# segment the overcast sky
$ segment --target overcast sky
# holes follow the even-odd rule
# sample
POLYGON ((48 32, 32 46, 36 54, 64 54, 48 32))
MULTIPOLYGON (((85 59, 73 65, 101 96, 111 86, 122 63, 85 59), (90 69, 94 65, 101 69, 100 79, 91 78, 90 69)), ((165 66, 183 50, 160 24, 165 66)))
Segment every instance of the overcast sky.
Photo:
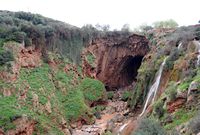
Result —
POLYGON ((141 24, 145 23, 150 24, 156 21, 169 19, 173 19, 178 22, 179 25, 186 25, 197 24, 198 20, 200 20, 200 0, 0 0, 0 10, 23 11, 42 14, 41 15, 55 19, 69 23, 73 25, 81 27, 85 24, 92 24, 94 25, 98 23, 101 24, 108 24, 114 29, 121 29, 122 25, 127 23, 130 24, 131 28, 137 27, 141 24))

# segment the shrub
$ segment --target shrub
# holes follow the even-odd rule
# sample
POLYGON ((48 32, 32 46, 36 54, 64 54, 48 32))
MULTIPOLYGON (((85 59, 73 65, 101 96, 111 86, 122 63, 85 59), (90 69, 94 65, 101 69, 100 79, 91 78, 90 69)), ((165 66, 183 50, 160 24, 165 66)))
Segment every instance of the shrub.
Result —
POLYGON ((173 48, 175 49, 172 49, 170 55, 167 59, 164 67, 165 70, 172 70, 174 65, 174 61, 176 61, 179 57, 179 52, 177 48, 173 48))
POLYGON ((194 110, 189 111, 185 109, 179 109, 179 110, 175 112, 173 119, 173 122, 166 125, 165 126, 164 128, 167 130, 171 130, 175 127, 180 125, 186 122, 192 118, 196 113, 196 111, 194 110))
POLYGON ((184 79, 182 83, 181 81, 181 83, 178 87, 178 88, 180 91, 184 91, 188 90, 189 87, 191 82, 192 82, 192 79, 189 75, 189 77, 184 79))
POLYGON ((11 118, 15 116, 18 116, 19 115, 16 109, 17 102, 16 97, 12 97, 14 96, 10 97, 4 97, 2 98, 1 96, 0 103, 0 127, 4 129, 5 131, 11 129, 15 127, 16 126, 12 123, 11 118))
POLYGON ((86 57, 89 64, 93 66, 95 66, 94 63, 95 65, 94 61, 95 63, 95 58, 93 54, 88 54, 86 57))
POLYGON ((172 101, 176 99, 177 91, 177 87, 176 83, 172 81, 172 82, 169 83, 167 89, 166 87, 165 94, 166 94, 169 101, 172 101))
POLYGON ((97 80, 88 78, 85 78, 81 83, 79 86, 79 88, 84 94, 85 99, 91 103, 92 102, 97 101, 103 98, 103 97, 105 93, 105 89, 103 83, 97 80))
POLYGON ((100 105, 98 105, 92 108, 92 111, 95 115, 95 113, 99 113, 104 110, 105 110, 106 106, 100 105))
POLYGON ((163 107, 164 105, 164 101, 160 100, 159 100, 156 102, 155 103, 153 107, 153 111, 154 115, 158 117, 159 118, 160 118, 164 115, 165 111, 163 107))
POLYGON ((141 120, 141 122, 138 129, 137 128, 136 132, 131 135, 166 135, 166 133, 159 123, 152 119, 144 118, 146 119, 141 120))
POLYGON ((132 93, 129 91, 124 91, 122 95, 122 100, 125 101, 126 101, 130 98, 131 98, 132 93))
POLYGON ((78 89, 76 89, 68 91, 67 95, 66 96, 63 101, 64 102, 66 118, 71 121, 75 121, 82 118, 83 117, 87 117, 87 116, 90 112, 90 111, 89 107, 85 104, 84 99, 83 93, 78 89))
POLYGON ((6 50, 0 50, 0 66, 4 65, 5 64, 10 61, 13 61, 14 59, 13 55, 10 51, 6 50))
POLYGON ((172 19, 168 19, 170 20, 160 21, 154 22, 154 24, 153 24, 155 28, 174 28, 178 26, 177 22, 172 19))
POLYGON ((112 99, 114 95, 114 92, 113 91, 109 91, 108 93, 107 91, 107 95, 108 99, 112 99))

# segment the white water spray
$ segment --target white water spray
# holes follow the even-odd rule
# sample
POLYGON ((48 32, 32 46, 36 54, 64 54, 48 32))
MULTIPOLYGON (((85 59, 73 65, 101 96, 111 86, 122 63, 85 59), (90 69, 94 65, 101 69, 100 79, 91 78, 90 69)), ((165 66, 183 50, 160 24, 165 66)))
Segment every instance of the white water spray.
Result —
POLYGON ((182 42, 180 42, 178 46, 178 49, 179 51, 182 46, 182 42))
POLYGON ((197 62, 197 66, 200 66, 200 41, 194 40, 193 42, 196 47, 197 51, 198 51, 197 62))
POLYGON ((200 64, 200 42, 199 40, 197 44, 198 53, 197 60, 198 58, 197 63, 198 67, 200 64))
POLYGON ((119 130, 117 135, 120 135, 123 130, 128 124, 129 123, 126 123, 122 125, 119 130))
POLYGON ((163 68, 166 62, 166 59, 169 57, 166 57, 160 67, 158 72, 156 76, 156 79, 154 83, 151 87, 148 93, 146 101, 142 112, 140 115, 141 116, 144 114, 147 108, 148 104, 151 100, 151 98, 153 103, 154 101, 159 87, 160 81, 162 74, 163 68), (153 95, 153 100, 152 98, 153 95))

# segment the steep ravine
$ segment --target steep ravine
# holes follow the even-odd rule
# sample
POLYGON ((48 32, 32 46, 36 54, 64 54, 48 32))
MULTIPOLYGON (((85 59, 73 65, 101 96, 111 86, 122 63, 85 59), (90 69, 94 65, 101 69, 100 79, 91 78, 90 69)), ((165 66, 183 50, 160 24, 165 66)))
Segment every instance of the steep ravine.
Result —
MULTIPOLYGON (((200 133, 200 90, 200 68, 199 64, 200 58, 200 25, 184 27, 179 27, 175 29, 153 29, 144 34, 145 36, 135 34, 131 35, 123 32, 99 32, 103 35, 96 38, 88 37, 88 39, 83 38, 86 33, 80 33, 79 29, 54 21, 55 25, 51 26, 51 23, 42 16, 34 15, 32 19, 36 17, 46 21, 45 25, 53 28, 56 32, 49 33, 47 28, 41 38, 35 37, 34 32, 30 32, 32 27, 24 32, 31 33, 21 40, 27 39, 35 41, 29 44, 18 41, 18 35, 14 41, 5 40, 6 35, 13 36, 8 32, 0 38, 0 134, 17 135, 23 134, 30 135, 72 135, 129 135, 134 134, 139 135, 143 134, 153 135, 157 134, 164 135, 178 134, 191 135, 200 133), (83 42, 87 44, 82 51, 83 42), (61 24, 58 30, 57 25, 61 24), (71 29, 63 29, 67 27, 71 29)), ((29 13, 16 13, 5 12, 4 14, 14 19, 19 18, 22 24, 30 25, 33 20, 24 21, 29 13), (20 19, 18 15, 25 17, 24 19, 20 19)), ((40 25, 36 25, 32 28, 37 29, 40 34, 40 25)), ((19 28, 16 32, 21 32, 26 29, 19 28)), ((16 21, 12 26, 17 26, 16 21)))
MULTIPOLYGON (((123 135, 129 135, 137 126, 137 115, 142 111, 140 110, 136 111, 132 113, 127 105, 127 102, 122 101, 122 93, 126 90, 131 89, 135 85, 137 73, 140 66, 142 62, 143 58, 149 50, 148 41, 144 36, 134 34, 128 37, 123 38, 119 34, 113 33, 105 38, 96 39, 84 50, 82 55, 83 63, 83 72, 85 76, 91 77, 103 81, 107 91, 112 91, 116 94, 113 95, 119 95, 115 99, 109 100, 104 111, 101 112, 101 118, 96 120, 93 125, 84 125, 79 129, 77 128, 73 129, 73 135, 94 135, 101 134, 107 131, 114 134, 123 135)), ((131 93, 130 91, 129 97, 131 93)))
POLYGON ((122 93, 125 91, 115 91, 114 94, 115 99, 114 97, 112 100, 108 100, 108 102, 105 109, 100 114, 100 118, 96 120, 94 124, 90 125, 83 125, 82 127, 78 128, 72 129, 72 135, 100 135, 106 132, 112 132, 113 134, 120 135, 128 135, 132 132, 135 127, 133 126, 137 126, 137 117, 136 113, 131 113, 127 105, 127 102, 122 100, 122 93))

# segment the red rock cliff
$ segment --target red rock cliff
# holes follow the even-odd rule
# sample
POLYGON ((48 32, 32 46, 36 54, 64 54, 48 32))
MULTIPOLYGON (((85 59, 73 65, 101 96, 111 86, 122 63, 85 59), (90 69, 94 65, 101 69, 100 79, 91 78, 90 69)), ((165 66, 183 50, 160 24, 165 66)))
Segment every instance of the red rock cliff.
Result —
POLYGON ((134 34, 128 37, 123 38, 121 35, 113 34, 102 38, 100 38, 93 41, 86 49, 83 53, 83 56, 85 56, 89 53, 94 55, 95 59, 95 67, 90 66, 90 68, 89 69, 88 63, 84 62, 86 57, 83 57, 84 61, 83 63, 83 67, 87 67, 88 68, 83 68, 83 72, 85 72, 87 76, 90 76, 95 77, 103 82, 107 88, 120 88, 125 87, 131 84, 135 79, 137 75, 137 71, 141 64, 141 62, 145 54, 149 51, 148 40, 143 36, 134 34), (90 75, 88 71, 92 72, 90 75), (95 71, 95 76, 94 74, 95 71))

